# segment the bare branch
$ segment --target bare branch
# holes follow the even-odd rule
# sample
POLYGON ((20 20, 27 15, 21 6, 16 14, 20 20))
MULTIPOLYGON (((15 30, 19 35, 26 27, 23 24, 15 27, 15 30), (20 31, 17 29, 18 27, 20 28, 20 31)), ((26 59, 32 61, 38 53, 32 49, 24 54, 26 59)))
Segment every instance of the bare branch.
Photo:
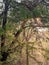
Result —
POLYGON ((37 0, 33 0, 33 2, 28 0, 24 0, 26 1, 22 1, 23 6, 24 5, 30 10, 34 9, 41 1, 37 0))

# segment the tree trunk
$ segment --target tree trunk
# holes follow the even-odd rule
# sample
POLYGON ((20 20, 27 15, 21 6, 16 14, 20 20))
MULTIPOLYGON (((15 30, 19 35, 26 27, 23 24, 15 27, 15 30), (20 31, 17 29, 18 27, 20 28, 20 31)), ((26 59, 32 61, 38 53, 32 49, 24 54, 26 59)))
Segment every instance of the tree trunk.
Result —
POLYGON ((2 56, 1 61, 5 61, 7 59, 8 53, 3 50, 5 42, 6 32, 6 26, 7 18, 8 6, 8 1, 6 0, 5 3, 5 8, 3 12, 3 19, 2 24, 2 28, 4 32, 5 33, 1 35, 1 54, 2 56))
POLYGON ((26 45, 26 65, 29 65, 29 61, 28 52, 28 42, 26 45))

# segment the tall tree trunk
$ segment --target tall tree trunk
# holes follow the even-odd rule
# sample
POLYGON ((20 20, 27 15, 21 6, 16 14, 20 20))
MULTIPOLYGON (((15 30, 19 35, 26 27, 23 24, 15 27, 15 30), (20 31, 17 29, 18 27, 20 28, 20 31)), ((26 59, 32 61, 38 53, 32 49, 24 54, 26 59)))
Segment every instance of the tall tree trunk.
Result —
POLYGON ((5 43, 6 31, 6 26, 7 18, 8 6, 8 2, 9 1, 5 0, 5 8, 3 12, 3 19, 2 24, 2 28, 4 32, 4 34, 2 34, 1 39, 1 54, 2 56, 1 61, 5 61, 7 58, 8 53, 6 53, 3 49, 5 43))

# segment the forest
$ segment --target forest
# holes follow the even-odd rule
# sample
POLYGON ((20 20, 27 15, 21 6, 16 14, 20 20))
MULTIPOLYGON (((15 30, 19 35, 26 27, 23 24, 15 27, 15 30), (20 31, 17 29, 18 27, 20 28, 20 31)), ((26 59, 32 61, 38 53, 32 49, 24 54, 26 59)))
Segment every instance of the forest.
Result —
POLYGON ((0 0, 0 65, 49 65, 49 0, 0 0))

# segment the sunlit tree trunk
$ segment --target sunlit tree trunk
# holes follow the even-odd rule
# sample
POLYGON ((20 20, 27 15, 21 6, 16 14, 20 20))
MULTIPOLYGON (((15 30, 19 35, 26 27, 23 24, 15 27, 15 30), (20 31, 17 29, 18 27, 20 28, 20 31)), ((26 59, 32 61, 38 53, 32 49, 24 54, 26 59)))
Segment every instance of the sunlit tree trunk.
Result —
POLYGON ((28 52, 28 42, 26 45, 26 65, 29 65, 29 61, 28 52))

